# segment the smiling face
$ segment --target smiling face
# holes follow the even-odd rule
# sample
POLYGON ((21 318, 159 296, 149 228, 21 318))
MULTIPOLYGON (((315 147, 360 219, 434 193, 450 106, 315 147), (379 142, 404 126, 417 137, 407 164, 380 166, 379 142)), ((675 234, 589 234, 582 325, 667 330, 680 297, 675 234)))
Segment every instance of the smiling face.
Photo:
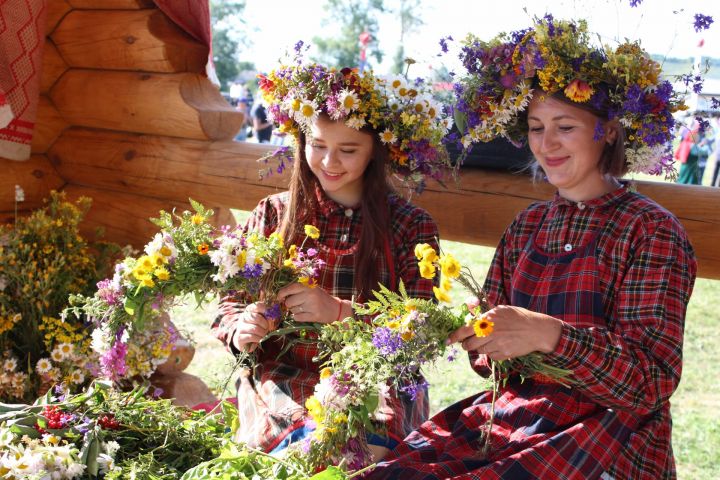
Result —
POLYGON ((364 173, 372 157, 373 151, 373 138, 371 134, 348 127, 339 121, 334 121, 325 116, 319 116, 313 124, 305 146, 305 156, 310 169, 317 178, 328 197, 345 206, 354 206, 359 203, 362 195, 364 173))
POLYGON ((616 183, 613 177, 600 173, 600 161, 605 145, 614 141, 617 133, 608 121, 603 123, 604 133, 598 141, 594 139, 596 126, 599 118, 592 113, 559 100, 545 94, 539 95, 535 94, 528 107, 528 138, 530 148, 551 184, 558 188, 560 195, 574 201, 586 200, 599 197, 613 189, 616 183))

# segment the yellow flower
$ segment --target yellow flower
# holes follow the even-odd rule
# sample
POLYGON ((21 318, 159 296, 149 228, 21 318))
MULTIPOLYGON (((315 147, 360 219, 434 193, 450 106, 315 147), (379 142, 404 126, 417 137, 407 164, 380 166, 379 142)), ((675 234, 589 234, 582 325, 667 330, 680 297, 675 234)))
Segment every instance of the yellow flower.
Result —
POLYGON ((477 320, 473 323, 473 327, 476 337, 485 337, 491 334, 493 330, 494 322, 488 321, 484 316, 477 320))
POLYGON ((141 283, 142 286, 146 287, 151 288, 155 286, 155 283, 150 275, 147 275, 140 279, 139 279, 141 283))
POLYGON ((332 369, 328 367, 324 368, 323 368, 320 373, 320 377, 321 379, 325 379, 329 378, 332 374, 332 369))
POLYGON ((414 253, 416 257, 418 260, 422 260, 424 257, 424 252, 429 249, 434 251, 430 245, 426 243, 420 243, 415 246, 414 253))
POLYGON ((583 81, 578 79, 574 79, 565 87, 564 92, 565 96, 571 100, 575 102, 584 102, 588 101, 591 97, 593 95, 594 91, 590 85, 583 81))
POLYGON ((236 259, 238 267, 244 267, 246 263, 247 259, 247 251, 245 250, 241 250, 238 254, 236 259))
POLYGON ((400 328, 400 322, 399 322, 396 320, 392 320, 386 324, 386 327, 392 330, 396 330, 400 328))
POLYGON ((433 291, 437 300, 441 302, 449 303, 451 302, 451 298, 448 293, 448 292, 437 287, 433 287, 433 291))
POLYGON ((410 341, 414 337, 414 333, 413 332, 408 330, 409 331, 402 332, 401 335, 402 340, 406 342, 410 341))
POLYGON ((298 283, 309 287, 310 288, 314 288, 318 285, 314 278, 303 276, 298 278, 298 283))
POLYGON ((199 245, 198 244, 197 248, 200 255, 205 255, 208 253, 209 249, 209 245, 205 243, 203 243, 199 245))
POLYGON ((431 263, 423 260, 418 263, 419 268, 421 277, 427 279, 431 279, 435 277, 436 270, 434 265, 431 263))
POLYGON ((460 275, 461 267, 460 263, 450 254, 445 254, 439 258, 439 262, 442 274, 445 276, 452 278, 456 278, 460 275))
POLYGON ((304 229, 305 233, 306 236, 312 239, 318 239, 320 235, 320 231, 315 226, 311 225, 305 225, 304 229))
POLYGON ((196 214, 191 217, 192 224, 198 225, 202 223, 205 219, 204 217, 198 214, 196 214))
POLYGON ((163 281, 165 281, 169 279, 170 275, 168 271, 164 268, 160 268, 156 269, 154 273, 157 279, 163 281))
POLYGON ((320 402, 315 396, 311 396, 305 401, 305 406, 308 411, 308 413, 319 426, 322 422, 324 414, 324 408, 320 402))
POLYGON ((445 291, 448 292, 452 289, 452 283, 448 277, 444 274, 441 277, 440 284, 440 288, 445 291))
POLYGON ((163 245, 159 251, 163 256, 167 257, 171 256, 172 252, 172 250, 168 247, 164 245, 163 245))

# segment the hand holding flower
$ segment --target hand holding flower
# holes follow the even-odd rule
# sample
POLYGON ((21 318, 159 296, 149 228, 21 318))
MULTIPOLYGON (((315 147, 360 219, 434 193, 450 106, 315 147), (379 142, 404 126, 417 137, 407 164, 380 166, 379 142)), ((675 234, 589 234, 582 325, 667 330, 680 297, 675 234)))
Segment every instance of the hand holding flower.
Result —
POLYGON ((519 357, 535 352, 550 353, 555 349, 560 337, 563 322, 551 316, 534 312, 520 307, 502 305, 494 308, 485 313, 478 321, 485 322, 491 328, 480 328, 480 331, 491 331, 486 336, 477 335, 478 329, 477 322, 460 328, 449 336, 450 343, 461 342, 463 349, 486 354, 490 359, 498 361, 519 357))
POLYGON ((289 285, 283 288, 278 292, 277 301, 284 302, 287 309, 293 313, 294 319, 300 322, 321 323, 326 324, 334 322, 338 317, 343 318, 352 315, 352 308, 349 303, 332 296, 322 289, 307 285, 298 282, 289 285))
POLYGON ((231 337, 231 343, 237 350, 249 353, 253 352, 257 347, 259 343, 268 333, 276 328, 273 322, 265 317, 266 307, 264 303, 258 302, 248 305, 239 317, 231 337))

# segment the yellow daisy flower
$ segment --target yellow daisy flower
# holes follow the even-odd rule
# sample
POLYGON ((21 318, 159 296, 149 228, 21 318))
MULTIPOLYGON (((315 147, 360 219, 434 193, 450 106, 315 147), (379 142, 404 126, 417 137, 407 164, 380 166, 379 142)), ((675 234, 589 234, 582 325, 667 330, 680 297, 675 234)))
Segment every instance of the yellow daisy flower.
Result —
POLYGON ((320 232, 318 228, 312 225, 305 225, 304 227, 304 231, 306 236, 312 239, 318 239, 320 235, 320 232))
POLYGON ((484 316, 477 320, 473 324, 473 329, 477 337, 485 337, 491 334, 493 330, 494 326, 494 322, 488 321, 484 316))
POLYGON ((434 286, 433 289, 434 294, 437 300, 441 302, 449 303, 451 302, 451 298, 448 293, 448 292, 439 288, 434 286))

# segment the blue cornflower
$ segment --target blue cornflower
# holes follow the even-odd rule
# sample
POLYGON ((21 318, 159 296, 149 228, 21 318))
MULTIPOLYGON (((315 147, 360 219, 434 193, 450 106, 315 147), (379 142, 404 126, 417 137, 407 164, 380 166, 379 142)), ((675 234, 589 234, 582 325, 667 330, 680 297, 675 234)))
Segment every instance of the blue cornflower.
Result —
POLYGON ((694 23, 693 23, 695 31, 698 32, 708 29, 714 21, 712 16, 703 15, 698 13, 694 15, 694 23))

